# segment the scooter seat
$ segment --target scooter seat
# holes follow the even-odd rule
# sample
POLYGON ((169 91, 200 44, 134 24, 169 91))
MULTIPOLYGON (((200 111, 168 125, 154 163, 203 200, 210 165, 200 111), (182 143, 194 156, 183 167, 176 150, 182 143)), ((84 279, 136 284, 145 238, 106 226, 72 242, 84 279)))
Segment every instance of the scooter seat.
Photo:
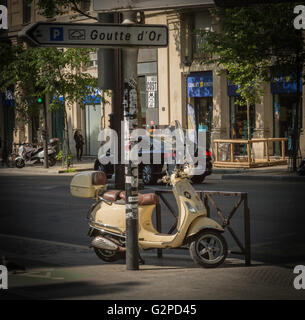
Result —
MULTIPOLYGON (((125 191, 119 190, 109 190, 104 193, 102 197, 106 200, 111 202, 115 202, 121 200, 126 201, 125 191)), ((141 194, 140 192, 138 195, 138 201, 139 205, 154 205, 159 203, 159 200, 157 195, 153 193, 141 194)))
MULTIPOLYGON (((138 196, 138 203, 140 206, 147 205, 155 205, 159 203, 159 200, 157 195, 153 193, 149 193, 143 194, 139 193, 138 196)), ((126 195, 125 191, 122 191, 120 194, 120 198, 126 201, 126 195)))
POLYGON ((123 190, 109 190, 107 191, 103 194, 103 198, 106 200, 111 201, 109 202, 114 202, 118 200, 119 196, 122 191, 123 190))

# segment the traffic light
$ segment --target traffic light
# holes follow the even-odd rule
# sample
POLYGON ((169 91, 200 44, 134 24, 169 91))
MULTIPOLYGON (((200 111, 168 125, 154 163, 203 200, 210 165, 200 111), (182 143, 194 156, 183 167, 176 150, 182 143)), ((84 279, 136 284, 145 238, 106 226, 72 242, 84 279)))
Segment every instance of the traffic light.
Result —
POLYGON ((42 133, 43 140, 46 140, 47 136, 47 134, 46 129, 45 131, 43 128, 42 133))
POLYGON ((42 104, 43 103, 43 99, 39 97, 38 99, 37 97, 37 102, 38 104, 42 104))

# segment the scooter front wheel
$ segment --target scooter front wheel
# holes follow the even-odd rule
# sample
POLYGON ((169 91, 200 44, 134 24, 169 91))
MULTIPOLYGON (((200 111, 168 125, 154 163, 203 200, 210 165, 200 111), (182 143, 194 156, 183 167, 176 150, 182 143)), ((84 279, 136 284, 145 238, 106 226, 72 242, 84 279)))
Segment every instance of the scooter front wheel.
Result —
POLYGON ((189 251, 190 249, 190 254, 194 262, 206 268, 213 268, 218 266, 223 263, 227 256, 228 250, 226 241, 220 232, 212 230, 204 230, 197 234, 197 235, 190 244, 189 251))
POLYGON ((16 159, 15 163, 16 167, 21 169, 22 168, 25 166, 25 161, 21 158, 17 158, 19 159, 16 159))
POLYGON ((56 160, 54 156, 49 156, 48 160, 49 164, 50 167, 54 166, 56 164, 56 160))

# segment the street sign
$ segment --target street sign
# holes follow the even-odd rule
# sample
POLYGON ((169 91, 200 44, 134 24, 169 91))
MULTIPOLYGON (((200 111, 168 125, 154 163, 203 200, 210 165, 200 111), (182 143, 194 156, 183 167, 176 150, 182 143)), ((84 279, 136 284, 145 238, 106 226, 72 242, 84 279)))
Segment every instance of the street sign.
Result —
POLYGON ((215 4, 213 0, 93 0, 93 9, 96 11, 119 11, 142 10, 153 10, 168 9, 188 7, 202 6, 207 5, 205 6, 210 6, 215 4))
POLYGON ((157 76, 147 76, 146 78, 146 82, 147 100, 147 107, 150 108, 155 108, 156 106, 156 102, 157 84, 157 76))
POLYGON ((56 23, 38 22, 23 29, 19 34, 20 37, 24 37, 39 46, 54 47, 142 47, 148 48, 151 47, 166 47, 168 44, 168 28, 164 25, 148 25, 126 24, 111 24, 89 23, 56 23))

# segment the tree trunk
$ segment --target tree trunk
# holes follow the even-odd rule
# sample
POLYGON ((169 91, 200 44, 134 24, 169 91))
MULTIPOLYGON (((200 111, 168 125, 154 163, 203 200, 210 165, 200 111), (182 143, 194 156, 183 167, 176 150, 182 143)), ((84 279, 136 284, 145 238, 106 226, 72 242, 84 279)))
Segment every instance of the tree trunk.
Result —
POLYGON ((247 128, 248 136, 248 140, 251 140, 251 130, 250 115, 250 104, 247 100, 246 105, 247 103, 247 128))
POLYGON ((69 157, 71 152, 70 150, 69 133, 68 117, 67 116, 66 107, 64 107, 65 126, 66 142, 66 167, 69 171, 70 163, 69 157))

